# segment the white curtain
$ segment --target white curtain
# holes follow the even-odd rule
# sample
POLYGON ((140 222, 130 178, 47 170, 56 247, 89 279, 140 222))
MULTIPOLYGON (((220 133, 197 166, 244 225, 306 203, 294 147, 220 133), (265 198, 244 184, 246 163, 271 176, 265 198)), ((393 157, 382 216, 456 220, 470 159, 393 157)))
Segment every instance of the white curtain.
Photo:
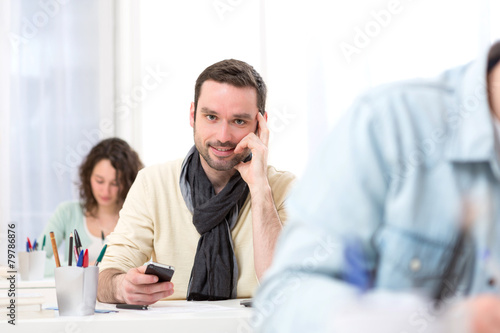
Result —
POLYGON ((7 226, 10 220, 9 214, 10 202, 10 178, 8 158, 9 154, 9 135, 10 131, 9 120, 9 107, 10 87, 9 83, 10 61, 10 47, 8 37, 8 33, 10 25, 10 5, 8 1, 0 0, 0 243, 3 247, 0 251, 0 265, 7 265, 7 226))
POLYGON ((198 74, 207 66, 219 60, 233 57, 251 63, 264 77, 269 87, 268 108, 272 133, 269 162, 282 169, 290 170, 300 175, 309 157, 356 97, 365 89, 387 82, 420 76, 431 76, 443 70, 472 60, 493 40, 499 37, 497 14, 498 0, 440 0, 371 0, 343 1, 313 0, 305 2, 296 0, 248 1, 219 0, 211 1, 167 2, 159 0, 144 0, 140 2, 141 64, 143 78, 152 67, 168 72, 163 81, 142 100, 144 159, 148 165, 183 156, 193 141, 188 121, 189 102, 193 99, 194 83, 198 74))
POLYGON ((114 63, 115 70, 114 83, 114 88, 116 92, 114 111, 115 127, 116 135, 124 139, 136 149, 140 156, 142 156, 142 131, 141 126, 142 122, 141 105, 140 101, 145 98, 148 92, 147 88, 151 86, 148 80, 144 86, 141 79, 140 66, 140 53, 141 55, 139 34, 140 28, 140 7, 138 1, 130 0, 121 0, 115 2, 114 15, 115 13, 114 38, 115 52, 114 63))
POLYGON ((7 213, 3 213, 1 222, 16 222, 18 249, 23 249, 27 237, 37 237, 58 205, 64 201, 78 199, 75 183, 77 179, 78 166, 91 147, 101 139, 114 134, 113 45, 113 2, 99 0, 77 1, 49 0, 41 1, 29 0, 1 1, 7 10, 0 13, 9 16, 10 22, 2 20, 9 38, 8 49, 2 48, 1 52, 11 58, 9 82, 5 83, 10 90, 10 104, 3 108, 5 103, 2 97, 2 129, 6 118, 10 132, 8 152, 2 151, 2 168, 9 168, 10 187, 7 195, 2 178, 2 202, 6 195, 10 200, 7 213))

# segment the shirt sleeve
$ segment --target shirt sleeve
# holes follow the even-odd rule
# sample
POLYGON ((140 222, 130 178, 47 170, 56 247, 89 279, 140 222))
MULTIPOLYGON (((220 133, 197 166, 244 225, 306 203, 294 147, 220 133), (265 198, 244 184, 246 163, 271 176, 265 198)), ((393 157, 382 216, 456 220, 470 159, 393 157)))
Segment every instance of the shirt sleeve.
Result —
POLYGON ((295 180, 295 176, 290 172, 278 172, 274 174, 270 180, 270 185, 272 190, 273 198, 280 220, 284 225, 288 219, 287 208, 287 199, 290 191, 293 186, 295 180))
POLYGON ((125 272, 132 268, 141 266, 151 258, 153 247, 153 222, 154 214, 150 203, 154 200, 148 190, 147 178, 142 170, 141 170, 129 191, 120 214, 120 218, 114 231, 108 237, 108 246, 104 257, 100 265, 100 270, 111 268, 119 269, 125 272))

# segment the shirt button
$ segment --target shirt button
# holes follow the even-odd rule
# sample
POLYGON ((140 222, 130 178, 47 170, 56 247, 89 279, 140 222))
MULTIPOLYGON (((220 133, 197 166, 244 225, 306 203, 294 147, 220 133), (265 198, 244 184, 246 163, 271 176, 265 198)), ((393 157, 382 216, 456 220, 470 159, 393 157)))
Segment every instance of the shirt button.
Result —
POLYGON ((494 287, 496 284, 496 280, 493 278, 489 278, 488 281, 488 285, 492 287, 494 287))
POLYGON ((409 266, 411 271, 415 272, 419 271, 421 267, 421 263, 420 259, 416 258, 414 258, 410 261, 410 265, 409 266))

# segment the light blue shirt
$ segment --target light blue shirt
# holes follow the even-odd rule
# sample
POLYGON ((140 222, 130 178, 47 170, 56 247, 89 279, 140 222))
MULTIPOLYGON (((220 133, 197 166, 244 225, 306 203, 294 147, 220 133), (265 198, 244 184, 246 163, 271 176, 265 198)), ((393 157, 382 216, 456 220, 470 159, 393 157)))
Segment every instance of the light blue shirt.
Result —
MULTIPOLYGON (((469 223, 470 233, 451 279, 446 283, 450 290, 447 300, 465 295, 499 292, 500 282, 500 199, 500 183, 499 142, 495 132, 488 101, 486 79, 486 55, 474 62, 451 70, 432 80, 415 80, 382 86, 367 93, 357 100, 322 146, 293 191, 289 203, 290 219, 278 243, 274 260, 256 296, 254 322, 258 332, 325 332, 328 322, 347 301, 359 295, 362 284, 369 280, 371 290, 416 291, 430 298, 435 294, 456 242, 461 225, 469 223), (348 265, 349 252, 357 248, 363 254, 348 265), (357 276, 352 276, 352 267, 358 269, 357 276)), ((498 58, 500 44, 496 44, 491 50, 498 58)))

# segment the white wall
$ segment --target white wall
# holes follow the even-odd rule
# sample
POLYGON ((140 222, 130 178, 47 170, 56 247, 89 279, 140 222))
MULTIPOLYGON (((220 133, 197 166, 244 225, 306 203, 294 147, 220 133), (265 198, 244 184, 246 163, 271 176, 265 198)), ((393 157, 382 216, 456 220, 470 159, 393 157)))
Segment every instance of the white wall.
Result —
POLYGON ((413 77, 434 75, 447 68, 470 61, 492 40, 492 26, 489 19, 493 1, 485 0, 476 1, 388 0, 336 1, 313 0, 308 2, 279 0, 272 1, 196 0, 185 2, 167 2, 159 0, 140 1, 141 53, 141 67, 143 75, 155 68, 168 73, 161 83, 142 100, 143 124, 143 157, 146 165, 183 157, 192 143, 192 129, 188 126, 189 105, 193 98, 195 77, 207 66, 217 61, 233 57, 251 63, 264 77, 269 87, 268 108, 272 133, 270 149, 270 163, 300 175, 310 155, 358 94, 368 88, 385 82, 413 77), (351 47, 352 54, 344 51, 348 43, 351 47))
POLYGON ((259 33, 260 21, 259 16, 260 6, 258 1, 242 2, 240 6, 231 12, 227 12, 221 19, 213 8, 210 1, 141 1, 141 55, 142 71, 145 78, 151 71, 164 73, 159 75, 157 88, 150 90, 141 105, 143 114, 143 151, 146 164, 158 163, 171 159, 184 157, 188 150, 193 145, 192 130, 189 124, 189 108, 194 95, 194 84, 197 77, 206 67, 222 59, 233 58, 244 60, 252 65, 264 75, 265 69, 261 60, 262 46, 259 33))

